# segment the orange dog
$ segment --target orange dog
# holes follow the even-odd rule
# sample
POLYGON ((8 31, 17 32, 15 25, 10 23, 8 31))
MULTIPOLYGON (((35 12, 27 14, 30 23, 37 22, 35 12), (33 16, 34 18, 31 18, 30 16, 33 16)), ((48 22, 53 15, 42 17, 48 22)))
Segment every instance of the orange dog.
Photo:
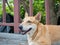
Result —
POLYGON ((39 22, 41 18, 41 16, 39 12, 36 16, 28 16, 27 12, 26 14, 25 12, 25 19, 24 17, 23 21, 19 26, 19 27, 21 30, 21 32, 20 33, 24 35, 25 34, 27 34, 28 40, 28 44, 31 45, 51 45, 51 43, 56 41, 59 40, 60 40, 60 26, 54 25, 43 25, 43 24, 39 22))

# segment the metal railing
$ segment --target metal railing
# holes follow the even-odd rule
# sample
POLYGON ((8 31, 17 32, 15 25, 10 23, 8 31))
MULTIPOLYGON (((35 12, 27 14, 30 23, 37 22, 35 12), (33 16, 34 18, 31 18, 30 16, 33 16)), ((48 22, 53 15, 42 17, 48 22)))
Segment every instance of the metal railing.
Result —
MULTIPOLYGON (((5 6, 6 1, 4 0, 3 1, 3 22, 1 23, 0 21, 0 25, 3 26, 14 26, 14 33, 19 33, 19 28, 18 27, 20 23, 19 24, 20 19, 19 15, 20 16, 19 10, 20 12, 20 0, 14 0, 14 23, 6 23, 6 4, 5 6)), ((30 5, 29 3, 30 6, 29 7, 30 13, 29 13, 31 17, 33 15, 32 4, 32 0, 29 0, 30 5)))

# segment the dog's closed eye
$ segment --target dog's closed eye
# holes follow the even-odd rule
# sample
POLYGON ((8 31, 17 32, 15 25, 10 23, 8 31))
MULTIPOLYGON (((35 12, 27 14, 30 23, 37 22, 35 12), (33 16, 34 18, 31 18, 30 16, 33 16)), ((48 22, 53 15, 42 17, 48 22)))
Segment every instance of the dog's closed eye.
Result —
POLYGON ((27 21, 27 23, 33 23, 31 21, 27 21))

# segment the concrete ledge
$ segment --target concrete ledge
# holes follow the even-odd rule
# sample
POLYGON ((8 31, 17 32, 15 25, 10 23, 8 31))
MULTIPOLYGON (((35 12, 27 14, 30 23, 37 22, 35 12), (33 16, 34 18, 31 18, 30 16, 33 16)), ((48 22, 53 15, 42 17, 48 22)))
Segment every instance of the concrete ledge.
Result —
POLYGON ((16 34, 8 33, 1 33, 0 31, 0 38, 3 38, 14 39, 26 40, 27 40, 27 36, 25 35, 16 34))

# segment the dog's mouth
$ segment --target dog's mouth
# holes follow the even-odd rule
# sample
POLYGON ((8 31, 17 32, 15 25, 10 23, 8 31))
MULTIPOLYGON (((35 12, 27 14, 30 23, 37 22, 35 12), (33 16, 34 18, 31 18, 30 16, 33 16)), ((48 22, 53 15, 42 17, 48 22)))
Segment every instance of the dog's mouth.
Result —
POLYGON ((21 30, 19 33, 23 35, 24 35, 32 29, 33 28, 29 28, 27 31, 21 30))

